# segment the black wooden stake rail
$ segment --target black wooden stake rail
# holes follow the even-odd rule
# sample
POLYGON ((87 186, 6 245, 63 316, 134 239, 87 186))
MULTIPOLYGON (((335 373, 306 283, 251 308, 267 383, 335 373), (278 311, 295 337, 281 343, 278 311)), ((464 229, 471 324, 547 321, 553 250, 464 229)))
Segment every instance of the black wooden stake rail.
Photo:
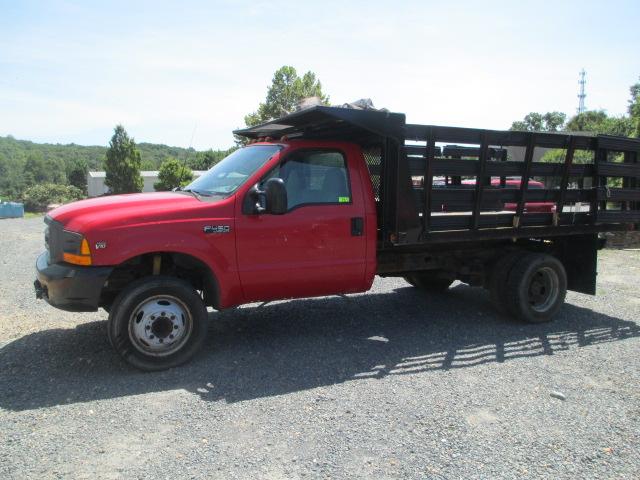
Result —
POLYGON ((482 132, 482 139, 479 154, 479 170, 476 178, 475 193, 475 202, 473 212, 472 227, 473 231, 479 229, 480 219, 480 215, 483 198, 483 192, 486 179, 485 177, 486 165, 488 154, 488 149, 489 147, 487 137, 487 132, 482 132))
POLYGON ((429 128, 427 135, 426 148, 426 158, 424 175, 423 180, 424 200, 423 219, 423 236, 426 236, 429 231, 431 220, 431 201, 433 185, 433 164, 435 157, 435 136, 433 128, 429 128))
POLYGON ((552 225, 557 226, 559 218, 562 214, 565 202, 566 192, 569 181, 569 175, 573 162, 575 150, 575 138, 571 135, 568 139, 567 151, 565 158, 563 171, 560 185, 560 189, 556 206, 556 211, 553 217, 552 225))

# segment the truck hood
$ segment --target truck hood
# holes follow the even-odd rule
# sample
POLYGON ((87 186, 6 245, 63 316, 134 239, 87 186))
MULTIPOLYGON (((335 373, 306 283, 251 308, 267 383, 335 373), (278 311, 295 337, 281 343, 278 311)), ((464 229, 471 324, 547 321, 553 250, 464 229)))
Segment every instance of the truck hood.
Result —
POLYGON ((78 201, 57 208, 49 212, 49 216, 54 220, 63 224, 66 229, 81 232, 96 225, 107 226, 118 226, 137 223, 145 223, 149 221, 168 220, 189 217, 192 212, 195 217, 200 209, 211 204, 213 198, 207 198, 208 202, 203 202, 189 194, 174 192, 155 192, 148 193, 116 195, 100 197, 78 201))

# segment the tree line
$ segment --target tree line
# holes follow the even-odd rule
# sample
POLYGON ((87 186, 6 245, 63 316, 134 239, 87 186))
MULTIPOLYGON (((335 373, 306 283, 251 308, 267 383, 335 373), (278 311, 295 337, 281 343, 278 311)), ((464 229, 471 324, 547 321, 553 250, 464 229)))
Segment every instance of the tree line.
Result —
POLYGON ((523 120, 513 122, 510 130, 552 132, 588 132, 594 134, 602 134, 640 138, 640 81, 629 88, 630 98, 628 102, 626 114, 619 116, 610 116, 603 110, 591 110, 576 114, 567 120, 567 114, 556 111, 543 113, 533 112, 526 115, 523 120))
MULTIPOLYGON (((5 200, 23 201, 28 210, 42 210, 50 203, 61 203, 86 197, 88 171, 104 170, 109 147, 99 146, 85 146, 73 144, 40 144, 8 137, 0 137, 0 199, 5 200)), ((173 147, 160 144, 144 143, 134 144, 139 156, 138 171, 147 170, 160 170, 163 164, 186 166, 190 175, 191 170, 206 170, 226 156, 228 150, 217 150, 197 151, 192 148, 173 147)))

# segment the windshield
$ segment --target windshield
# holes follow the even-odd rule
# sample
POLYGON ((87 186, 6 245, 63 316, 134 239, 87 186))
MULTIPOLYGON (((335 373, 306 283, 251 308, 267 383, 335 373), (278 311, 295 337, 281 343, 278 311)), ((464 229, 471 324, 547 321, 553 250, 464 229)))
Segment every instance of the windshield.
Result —
POLYGON ((236 190, 257 170, 262 166, 277 152, 283 147, 276 145, 257 145, 243 148, 237 150, 212 167, 211 169, 188 185, 183 190, 193 192, 204 195, 221 195, 228 196, 236 190))

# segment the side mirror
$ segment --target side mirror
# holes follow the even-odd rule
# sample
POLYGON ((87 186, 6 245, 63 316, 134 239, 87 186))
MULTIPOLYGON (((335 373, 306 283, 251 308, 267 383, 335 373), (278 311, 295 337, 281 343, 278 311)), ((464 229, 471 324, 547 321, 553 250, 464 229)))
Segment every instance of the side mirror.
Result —
POLYGON ((266 213, 277 215, 283 214, 287 212, 287 204, 288 202, 286 188, 284 182, 281 178, 271 178, 264 184, 265 204, 265 209, 266 213))
POLYGON ((254 185, 249 191, 244 200, 242 210, 243 214, 252 215, 266 213, 279 215, 287 212, 287 206, 288 202, 286 188, 282 179, 278 178, 271 178, 265 182, 262 191, 258 186, 258 184, 254 185))

